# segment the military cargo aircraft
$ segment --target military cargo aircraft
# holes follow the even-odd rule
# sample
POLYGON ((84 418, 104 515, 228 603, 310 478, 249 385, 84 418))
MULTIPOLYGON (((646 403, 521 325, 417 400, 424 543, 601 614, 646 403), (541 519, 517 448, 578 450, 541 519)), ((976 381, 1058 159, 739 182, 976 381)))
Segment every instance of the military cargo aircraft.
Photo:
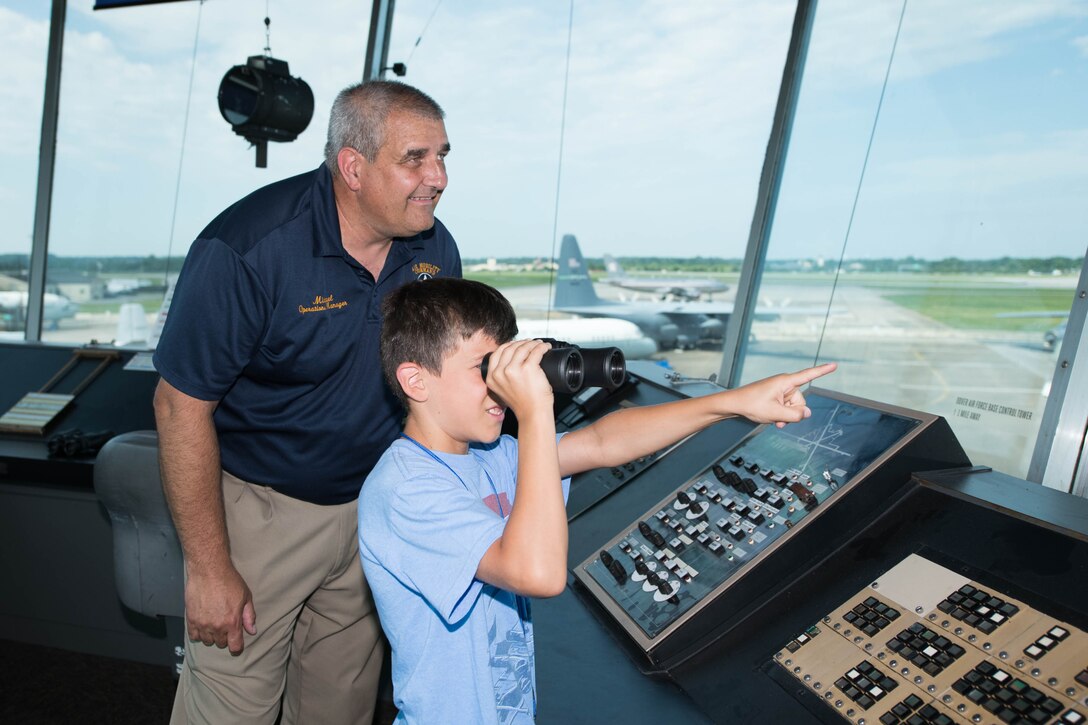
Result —
MULTIPOLYGON (((654 340, 660 350, 687 349, 716 346, 722 344, 726 323, 734 308, 733 302, 698 302, 636 301, 618 302, 602 299, 597 294, 586 264, 575 236, 568 234, 562 238, 552 309, 584 317, 614 318, 631 322, 638 326, 644 334, 654 340)), ((826 308, 778 307, 756 307, 755 314, 758 319, 770 320, 789 315, 824 316, 829 312, 826 308)))
POLYGON ((604 258, 605 267, 608 274, 601 281, 616 287, 637 292, 649 293, 661 300, 677 300, 694 301, 713 294, 727 291, 730 287, 721 281, 708 277, 666 277, 634 276, 627 274, 619 262, 610 255, 605 253, 604 258))

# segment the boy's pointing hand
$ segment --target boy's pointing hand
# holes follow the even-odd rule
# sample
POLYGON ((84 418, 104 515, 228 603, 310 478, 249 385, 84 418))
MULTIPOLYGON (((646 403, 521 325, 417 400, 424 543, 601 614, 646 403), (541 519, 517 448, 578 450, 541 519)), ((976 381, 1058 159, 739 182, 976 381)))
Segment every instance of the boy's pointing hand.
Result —
POLYGON ((818 378, 833 372, 837 367, 837 363, 828 363, 791 373, 780 374, 745 385, 733 391, 737 396, 735 412, 757 423, 774 423, 779 429, 789 423, 798 422, 810 416, 812 411, 806 406, 801 387, 818 378))

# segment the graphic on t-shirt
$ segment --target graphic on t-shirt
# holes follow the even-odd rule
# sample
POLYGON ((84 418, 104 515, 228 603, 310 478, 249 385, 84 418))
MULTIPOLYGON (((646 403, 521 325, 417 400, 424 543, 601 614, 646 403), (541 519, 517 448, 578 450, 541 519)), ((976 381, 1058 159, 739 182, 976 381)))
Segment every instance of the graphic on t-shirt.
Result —
MULTIPOLYGON (((500 635, 498 631, 499 620, 492 619, 488 632, 491 649, 491 665, 496 701, 496 708, 500 723, 508 723, 523 715, 532 718, 533 673, 532 668, 533 646, 531 627, 518 618, 508 630, 500 635)), ((507 601, 494 601, 491 608, 507 611, 511 604, 507 601)), ((501 619, 505 623, 511 621, 507 615, 501 619)))
POLYGON ((492 511, 501 516, 508 515, 512 508, 506 492, 499 493, 497 498, 495 494, 486 495, 482 500, 492 511))

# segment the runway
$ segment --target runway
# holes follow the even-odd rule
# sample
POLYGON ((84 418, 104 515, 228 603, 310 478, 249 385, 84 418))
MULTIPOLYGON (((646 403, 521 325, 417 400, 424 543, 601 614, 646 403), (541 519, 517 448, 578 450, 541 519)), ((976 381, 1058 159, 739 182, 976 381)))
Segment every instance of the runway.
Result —
MULTIPOLYGON (((838 362, 839 370, 816 384, 858 396, 945 416, 973 461, 1019 477, 1026 474, 1058 357, 1056 352, 1045 349, 1038 333, 955 330, 882 298, 877 290, 839 280, 830 314, 822 316, 782 317, 776 321, 754 321, 741 379, 742 383, 824 362, 838 362)), ((798 285, 776 282, 763 288, 759 297, 764 304, 827 309, 831 285, 798 285)), ((716 350, 662 351, 653 356, 683 375, 694 377, 721 375, 721 352, 716 350)), ((535 306, 519 315, 538 317, 550 294, 545 286, 507 288, 503 291, 515 306, 535 306)), ((598 283, 597 294, 620 300, 619 292, 598 283)))

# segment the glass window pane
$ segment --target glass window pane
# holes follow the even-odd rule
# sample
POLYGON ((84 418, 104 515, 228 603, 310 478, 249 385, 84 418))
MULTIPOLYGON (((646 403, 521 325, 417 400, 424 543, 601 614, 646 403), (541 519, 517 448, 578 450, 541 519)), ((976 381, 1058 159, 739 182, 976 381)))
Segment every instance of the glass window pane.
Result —
POLYGON ((826 386, 946 416, 973 460, 1019 476, 1026 474, 1055 364, 1054 331, 1064 327, 1085 252, 1084 230, 1088 221, 1088 96, 1084 92, 1088 78, 1088 10, 1080 3, 909 2, 884 87, 903 2, 826 0, 819 4, 760 296, 786 313, 793 307, 824 306, 827 318, 769 314, 755 323, 742 377, 748 381, 781 369, 837 359, 841 367, 826 386))
MULTIPOLYGON (((312 169, 322 162, 329 106, 338 90, 362 79, 371 6, 335 7, 325 3, 274 3, 269 7, 271 56, 288 62, 291 75, 305 79, 314 93, 314 115, 309 125, 293 143, 269 143, 267 168, 257 168, 255 150, 221 117, 216 100, 221 79, 230 68, 262 54, 266 43, 265 4, 175 2, 99 11, 89 3, 69 3, 65 38, 47 288, 72 299, 79 307, 74 316, 47 322, 43 340, 75 343, 126 339, 128 319, 154 320, 167 282, 175 276, 193 238, 224 208, 260 186, 312 169), (196 47, 190 106, 190 79, 196 47)), ((27 15, 19 2, 11 13, 27 15)), ((36 132, 27 145, 37 149, 36 132)))
MULTIPOLYGON (((437 3, 432 0, 398 0, 389 61, 407 63, 406 80, 432 93, 448 112, 450 185, 438 213, 459 241, 468 274, 501 287, 513 300, 524 330, 544 334, 528 321, 545 317, 555 298, 546 262, 560 255, 562 237, 573 234, 596 280, 595 294, 626 306, 608 314, 623 315, 660 309, 660 298, 682 296, 690 277, 712 281, 725 275, 729 291, 711 296, 724 304, 732 297, 738 260, 743 256, 795 9, 794 2, 595 2, 569 3, 437 3), (605 254, 644 269, 641 277, 666 277, 668 281, 647 291, 617 288, 601 281, 605 254), (730 258, 733 265, 695 265, 700 257, 730 258)), ((716 373, 720 366, 720 338, 702 350, 676 351, 676 334, 665 341, 651 320, 633 332, 651 345, 640 356, 659 346, 647 334, 665 342, 654 356, 693 376, 716 373)), ((552 313, 548 336, 570 339, 604 322, 611 335, 630 335, 630 321, 565 322, 571 315, 552 313)), ((559 285, 570 268, 560 259, 559 285)))
POLYGON ((3 221, 4 234, 0 239, 0 339, 25 339, 27 278, 33 231, 36 183, 38 167, 38 141, 41 126, 49 26, 49 3, 19 3, 17 9, 0 2, 0 65, 8 74, 0 89, 0 136, 4 141, 0 146, 0 217, 3 221))

